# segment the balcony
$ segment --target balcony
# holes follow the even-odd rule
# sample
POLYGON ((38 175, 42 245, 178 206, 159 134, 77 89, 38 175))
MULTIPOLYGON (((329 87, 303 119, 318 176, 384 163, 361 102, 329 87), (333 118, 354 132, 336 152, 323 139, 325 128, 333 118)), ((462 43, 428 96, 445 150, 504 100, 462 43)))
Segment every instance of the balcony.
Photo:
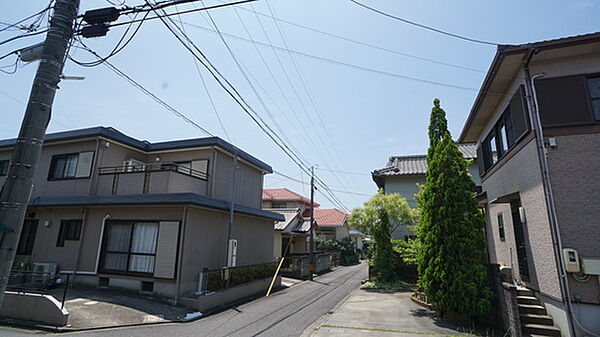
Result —
POLYGON ((96 195, 121 195, 144 194, 171 193, 195 193, 207 196, 208 178, 207 173, 198 171, 182 165, 170 162, 164 162, 157 164, 131 165, 122 166, 104 167, 99 168, 96 195))

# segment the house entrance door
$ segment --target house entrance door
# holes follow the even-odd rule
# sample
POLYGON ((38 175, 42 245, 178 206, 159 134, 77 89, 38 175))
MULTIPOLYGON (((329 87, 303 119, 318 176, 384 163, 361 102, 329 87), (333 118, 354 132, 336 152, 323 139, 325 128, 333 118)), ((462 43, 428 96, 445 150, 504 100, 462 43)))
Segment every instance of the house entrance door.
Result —
POLYGON ((526 224, 522 219, 520 209, 522 209, 520 201, 511 203, 511 208, 515 240, 518 266, 521 279, 524 281, 530 281, 530 276, 528 266, 528 261, 524 231, 526 224))

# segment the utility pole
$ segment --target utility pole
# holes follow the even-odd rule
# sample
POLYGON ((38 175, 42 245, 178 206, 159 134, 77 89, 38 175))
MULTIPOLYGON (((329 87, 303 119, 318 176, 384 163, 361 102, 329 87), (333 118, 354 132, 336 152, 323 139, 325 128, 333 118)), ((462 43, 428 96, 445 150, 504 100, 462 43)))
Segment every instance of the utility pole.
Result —
POLYGON ((314 189, 315 191, 314 184, 314 165, 311 168, 311 181, 310 186, 311 184, 310 209, 310 234, 309 257, 309 278, 312 282, 313 278, 313 272, 315 268, 314 247, 314 189))
POLYGON ((68 44, 73 34, 73 28, 79 7, 79 0, 56 0, 52 17, 44 45, 40 61, 31 91, 24 118, 13 150, 8 173, 3 189, 0 195, 0 305, 2 304, 11 269, 33 187, 33 177, 39 162, 47 126, 50 122, 51 110, 59 81, 63 70, 68 44))

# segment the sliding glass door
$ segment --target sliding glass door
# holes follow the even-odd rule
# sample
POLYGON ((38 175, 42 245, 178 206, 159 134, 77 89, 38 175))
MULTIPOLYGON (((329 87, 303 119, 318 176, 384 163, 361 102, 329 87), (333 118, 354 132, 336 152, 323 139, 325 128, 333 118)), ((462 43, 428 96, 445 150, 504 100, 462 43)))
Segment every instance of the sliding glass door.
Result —
POLYGON ((145 222, 113 220, 106 223, 102 255, 102 271, 109 272, 140 274, 153 274, 155 262, 158 233, 158 222, 145 222))

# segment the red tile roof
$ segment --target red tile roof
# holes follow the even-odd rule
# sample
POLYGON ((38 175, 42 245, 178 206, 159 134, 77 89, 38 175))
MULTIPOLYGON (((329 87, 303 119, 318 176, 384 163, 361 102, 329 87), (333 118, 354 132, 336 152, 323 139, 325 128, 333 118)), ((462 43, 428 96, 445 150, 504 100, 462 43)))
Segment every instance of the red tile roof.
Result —
POLYGON ((319 226, 343 226, 348 215, 348 214, 337 209, 314 209, 314 216, 316 221, 319 226))
MULTIPOLYGON (((310 205, 310 199, 307 198, 297 193, 286 188, 279 188, 277 189, 263 189, 262 196, 263 200, 278 200, 295 201, 299 201, 304 203, 310 205)), ((315 208, 319 206, 319 204, 315 202, 314 204, 315 208)))

